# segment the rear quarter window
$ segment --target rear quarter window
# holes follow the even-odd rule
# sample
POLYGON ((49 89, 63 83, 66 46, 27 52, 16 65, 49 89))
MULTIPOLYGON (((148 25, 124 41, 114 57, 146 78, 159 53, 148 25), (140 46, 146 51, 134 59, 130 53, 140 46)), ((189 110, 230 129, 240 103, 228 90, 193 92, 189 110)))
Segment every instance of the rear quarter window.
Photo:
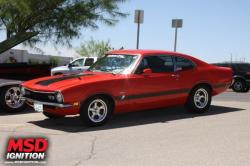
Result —
POLYGON ((176 68, 178 68, 182 70, 186 70, 193 69, 195 66, 195 64, 191 61, 185 58, 180 57, 176 57, 175 59, 176 63, 176 68))

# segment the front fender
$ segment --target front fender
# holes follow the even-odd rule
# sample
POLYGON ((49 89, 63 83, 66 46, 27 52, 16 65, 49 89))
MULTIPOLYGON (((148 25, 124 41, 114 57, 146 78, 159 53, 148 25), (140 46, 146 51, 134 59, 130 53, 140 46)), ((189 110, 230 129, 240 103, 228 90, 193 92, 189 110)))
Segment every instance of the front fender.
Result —
POLYGON ((102 82, 91 83, 87 84, 74 86, 69 88, 62 91, 60 92, 63 94, 65 103, 82 102, 89 98, 89 97, 100 94, 104 94, 109 96, 113 98, 114 100, 115 93, 120 90, 116 88, 120 86, 115 86, 116 82, 117 81, 104 81, 102 82))
POLYGON ((235 79, 239 78, 244 80, 246 79, 242 76, 238 75, 234 75, 233 78, 234 79, 235 79))
POLYGON ((23 82, 22 81, 10 80, 0 79, 0 88, 3 87, 14 85, 19 85, 23 82))

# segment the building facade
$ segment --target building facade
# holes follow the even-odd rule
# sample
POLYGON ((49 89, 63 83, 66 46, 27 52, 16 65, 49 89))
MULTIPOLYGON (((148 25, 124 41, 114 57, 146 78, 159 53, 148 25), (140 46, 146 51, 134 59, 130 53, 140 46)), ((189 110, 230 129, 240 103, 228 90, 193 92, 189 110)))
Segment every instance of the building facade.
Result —
POLYGON ((26 50, 15 49, 11 49, 1 54, 0 55, 0 63, 21 63, 40 64, 52 64, 55 66, 61 66, 69 63, 74 58, 70 57, 54 56, 50 55, 34 54, 30 53, 26 50))

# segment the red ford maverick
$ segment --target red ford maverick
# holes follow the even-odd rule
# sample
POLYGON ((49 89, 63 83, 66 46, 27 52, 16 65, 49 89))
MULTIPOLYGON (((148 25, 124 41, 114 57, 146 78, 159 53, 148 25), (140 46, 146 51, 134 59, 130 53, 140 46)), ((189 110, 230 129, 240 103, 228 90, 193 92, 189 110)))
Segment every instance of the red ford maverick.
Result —
POLYGON ((204 62, 193 57, 179 53, 163 51, 145 50, 120 50, 118 51, 112 51, 107 54, 90 67, 87 71, 79 74, 71 74, 40 78, 25 82, 22 85, 21 91, 28 104, 32 106, 37 111, 41 112, 49 118, 61 117, 67 115, 74 115, 79 114, 84 123, 91 126, 98 126, 106 123, 113 113, 117 113, 166 107, 176 105, 185 105, 187 110, 198 113, 202 113, 208 110, 210 106, 212 96, 216 95, 225 91, 231 85, 232 77, 232 73, 231 69, 211 65, 204 62))

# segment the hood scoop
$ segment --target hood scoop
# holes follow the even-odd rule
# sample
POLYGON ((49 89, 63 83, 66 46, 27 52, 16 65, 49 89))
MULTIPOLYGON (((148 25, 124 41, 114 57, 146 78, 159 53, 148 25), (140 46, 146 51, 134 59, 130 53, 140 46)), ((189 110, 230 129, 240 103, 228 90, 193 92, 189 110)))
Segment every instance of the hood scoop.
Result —
POLYGON ((54 83, 66 80, 77 78, 81 79, 81 77, 86 76, 90 76, 95 74, 73 74, 71 75, 65 75, 58 77, 45 80, 40 81, 35 84, 37 84, 45 86, 47 86, 54 83))

